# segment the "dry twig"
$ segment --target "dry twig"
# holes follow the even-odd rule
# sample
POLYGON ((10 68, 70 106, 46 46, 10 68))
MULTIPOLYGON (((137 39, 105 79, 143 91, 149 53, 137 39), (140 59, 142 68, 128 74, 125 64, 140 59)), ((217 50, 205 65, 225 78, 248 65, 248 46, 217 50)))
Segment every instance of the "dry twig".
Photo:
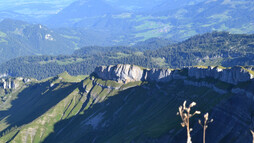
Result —
POLYGON ((252 134, 253 138, 253 143, 254 143, 254 132, 251 130, 250 130, 252 134))
POLYGON ((177 115, 180 115, 183 122, 181 124, 182 127, 186 127, 187 133, 187 143, 192 143, 191 140, 190 132, 192 131, 192 127, 191 129, 189 123, 190 118, 194 116, 195 114, 199 114, 201 113, 200 111, 196 111, 192 114, 190 113, 192 106, 193 108, 196 104, 197 103, 193 102, 188 106, 190 107, 186 107, 186 101, 184 101, 183 106, 180 106, 179 108, 179 112, 177 112, 177 115))
POLYGON ((198 120, 198 123, 202 126, 203 130, 203 143, 205 143, 206 129, 208 128, 208 124, 214 121, 212 120, 214 119, 208 120, 210 118, 208 117, 209 115, 207 112, 204 116, 204 121, 202 124, 201 120, 198 120))

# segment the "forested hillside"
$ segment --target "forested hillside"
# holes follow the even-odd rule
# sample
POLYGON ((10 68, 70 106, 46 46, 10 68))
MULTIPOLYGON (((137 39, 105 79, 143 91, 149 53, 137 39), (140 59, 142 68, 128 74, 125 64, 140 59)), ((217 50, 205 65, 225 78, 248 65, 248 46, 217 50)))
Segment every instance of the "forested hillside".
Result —
MULTIPOLYGON (((186 66, 201 65, 219 65, 226 66, 241 65, 245 66, 250 65, 254 65, 254 35, 240 34, 230 34, 226 32, 214 32, 195 36, 185 41, 154 50, 138 51, 130 47, 123 47, 119 49, 112 47, 111 51, 107 50, 111 48, 106 48, 100 52, 93 51, 91 47, 84 48, 76 52, 71 56, 37 56, 17 58, 0 65, 0 73, 5 73, 11 76, 33 77, 39 79, 50 77, 66 71, 72 75, 86 74, 90 74, 94 68, 100 65, 112 65, 121 63, 126 64, 133 64, 149 68, 154 67, 165 67, 178 68, 186 66)), ((97 47, 99 51, 102 48, 97 47)))
POLYGON ((51 55, 68 54, 73 52, 78 46, 78 41, 72 39, 68 35, 64 35, 50 29, 42 25, 38 24, 31 24, 21 21, 9 19, 6 19, 0 22, 0 63, 1 63, 10 59, 15 58, 22 56, 41 55, 51 55))

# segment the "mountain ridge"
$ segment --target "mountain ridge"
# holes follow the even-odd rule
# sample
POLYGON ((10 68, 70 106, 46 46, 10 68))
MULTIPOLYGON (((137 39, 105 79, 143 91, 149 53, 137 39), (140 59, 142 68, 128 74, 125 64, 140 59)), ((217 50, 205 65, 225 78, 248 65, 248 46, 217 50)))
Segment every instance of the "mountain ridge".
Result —
POLYGON ((193 66, 197 65, 210 66, 220 66, 229 67, 238 65, 243 66, 254 65, 254 34, 231 34, 227 32, 213 32, 195 36, 182 42, 170 44, 164 47, 165 44, 163 39, 161 44, 159 39, 151 44, 149 40, 143 44, 145 46, 140 45, 132 47, 110 47, 109 50, 106 46, 102 48, 98 47, 84 47, 84 49, 77 50, 72 56, 35 56, 16 58, 0 65, 0 73, 12 76, 32 77, 37 79, 41 79, 57 75, 65 71, 69 72, 72 75, 87 75, 92 73, 95 68, 99 65, 133 64, 136 65, 149 68, 181 68, 185 66, 193 66), (139 47, 145 51, 138 51, 139 47), (154 47, 149 47, 151 45, 154 47))
POLYGON ((188 77, 193 77, 197 79, 213 78, 228 83, 237 85, 240 82, 245 82, 250 80, 254 78, 254 74, 253 67, 248 67, 248 69, 247 69, 243 67, 233 67, 227 68, 219 66, 207 66, 209 67, 201 66, 184 68, 180 70, 170 69, 156 69, 154 68, 150 69, 146 69, 138 66, 126 64, 119 64, 115 66, 103 66, 97 67, 93 73, 100 78, 104 80, 113 80, 120 83, 125 83, 139 81, 148 81, 153 82, 151 81, 162 82, 168 82, 175 79, 185 79, 188 77), (188 73, 183 73, 186 72, 188 73))
POLYGON ((68 38, 64 35, 58 32, 48 28, 46 26, 39 24, 30 24, 26 22, 17 20, 9 19, 5 19, 0 22, 0 56, 1 54, 0 60, 0 64, 8 60, 19 57, 24 56, 41 55, 48 54, 52 55, 67 54, 74 51, 75 48, 79 45, 75 43, 75 39, 74 41, 68 38))
MULTIPOLYGON (((95 76, 91 75, 80 80, 80 77, 72 77, 65 72, 55 77, 41 81, 32 81, 26 85, 28 87, 18 92, 14 89, 6 95, 5 99, 11 99, 12 106, 6 109, 0 111, 0 115, 5 124, 0 123, 2 136, 0 137, 0 141, 25 142, 53 142, 57 141, 62 142, 82 142, 85 140, 89 142, 135 142, 139 143, 150 142, 160 143, 173 142, 184 142, 185 129, 180 128, 180 118, 175 115, 179 106, 184 100, 197 102, 198 108, 202 112, 209 112, 211 117, 214 118, 214 123, 210 125, 207 131, 208 143, 222 141, 226 143, 231 143, 238 131, 241 131, 241 138, 234 142, 238 143, 251 141, 251 134, 247 134, 251 125, 252 103, 254 101, 253 80, 244 81, 234 84, 221 81, 219 79, 208 77, 203 78, 199 76, 188 77, 184 79, 173 79, 167 82, 134 81, 134 82, 123 83, 110 80, 104 80, 95 76), (27 114, 19 114, 24 110, 27 114), (26 92, 31 92, 32 94, 28 96, 26 92), (44 105, 41 110, 38 105, 44 105), (24 123, 19 118, 26 119, 24 123), (40 112, 33 112, 39 108, 40 112), (232 114, 233 119, 227 117, 232 114), (229 132, 233 136, 228 136, 229 132), (231 112, 232 107, 235 110, 231 112), (36 104, 35 108, 31 108, 36 104), (229 123, 228 126, 225 122, 229 123)), ((192 139, 196 142, 202 142, 201 136, 202 130, 197 123, 193 123, 193 128, 192 139)), ((204 75, 204 70, 209 71, 208 68, 195 67, 193 71, 200 75, 204 75)), ((182 68, 182 77, 189 73, 182 68)))

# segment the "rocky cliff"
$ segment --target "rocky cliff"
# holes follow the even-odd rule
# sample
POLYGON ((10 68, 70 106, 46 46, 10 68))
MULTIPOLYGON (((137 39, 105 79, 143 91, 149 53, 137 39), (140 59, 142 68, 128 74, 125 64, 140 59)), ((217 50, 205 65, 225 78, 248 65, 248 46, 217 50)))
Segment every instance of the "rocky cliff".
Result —
POLYGON ((5 89, 18 89, 16 88, 20 87, 21 82, 22 83, 26 83, 31 81, 32 80, 28 78, 24 78, 18 77, 20 78, 0 78, 0 88, 5 89))
POLYGON ((247 69, 243 67, 224 68, 220 67, 191 67, 185 68, 181 70, 165 69, 145 69, 138 66, 125 64, 118 64, 120 65, 112 66, 105 66, 97 67, 94 72, 98 77, 103 79, 106 80, 112 80, 123 83, 126 83, 134 81, 150 81, 165 82, 169 81, 173 79, 182 79, 190 77, 198 79, 205 78, 212 78, 217 79, 224 82, 232 84, 236 84, 240 82, 244 82, 254 78, 254 76, 250 73, 252 72, 252 68, 247 69))
POLYGON ((188 70, 188 76, 193 77, 197 78, 196 79, 206 78, 210 77, 209 78, 219 79, 219 80, 227 83, 236 84, 240 82, 244 82, 254 78, 254 75, 251 74, 252 68, 247 69, 243 67, 234 67, 230 68, 218 67, 212 67, 210 66, 206 68, 194 67, 190 67, 188 70))
POLYGON ((94 72, 97 76, 105 80, 113 80, 119 82, 128 83, 126 82, 138 81, 142 80, 143 74, 143 70, 139 67, 134 65, 130 65, 126 64, 127 65, 120 64, 119 65, 113 66, 105 66, 97 67, 94 72))
POLYGON ((103 79, 106 80, 113 80, 122 83, 126 83, 136 81, 152 81, 165 82, 169 81, 173 79, 174 75, 178 74, 178 71, 170 69, 145 69, 135 65, 123 64, 119 64, 115 66, 105 66, 97 67, 94 72, 98 77, 103 79))

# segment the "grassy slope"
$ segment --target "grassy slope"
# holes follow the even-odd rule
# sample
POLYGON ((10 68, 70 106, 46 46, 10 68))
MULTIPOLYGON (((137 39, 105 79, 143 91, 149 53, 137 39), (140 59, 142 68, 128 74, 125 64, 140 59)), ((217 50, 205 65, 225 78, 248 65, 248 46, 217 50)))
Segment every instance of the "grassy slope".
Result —
MULTIPOLYGON (((209 110, 223 99, 230 95, 219 95, 212 90, 204 87, 199 88, 190 86, 183 86, 183 81, 180 80, 165 84, 148 83, 136 82, 123 85, 112 81, 104 81, 90 77, 81 82, 79 77, 70 77, 67 73, 63 73, 55 78, 51 78, 41 83, 36 83, 33 88, 29 88, 19 94, 17 99, 12 102, 13 107, 8 110, 7 114, 1 114, 1 118, 9 130, 1 130, 4 135, 0 138, 0 142, 12 141, 13 142, 53 142, 57 140, 64 142, 80 142, 85 140, 91 142, 96 136, 96 142, 102 142, 106 141, 111 142, 129 142, 133 140, 140 142, 147 138, 156 138, 172 130, 173 137, 179 127, 179 117, 176 116, 177 108, 184 100, 192 101, 196 101, 200 110, 205 111, 209 110), (20 102, 28 105, 20 107, 20 102), (55 84, 50 88, 51 82, 55 84), (72 82, 67 83, 68 80, 72 80, 72 82), (181 89, 176 87, 182 87, 181 89)), ((5 125, 2 122, 1 126, 5 125)))

